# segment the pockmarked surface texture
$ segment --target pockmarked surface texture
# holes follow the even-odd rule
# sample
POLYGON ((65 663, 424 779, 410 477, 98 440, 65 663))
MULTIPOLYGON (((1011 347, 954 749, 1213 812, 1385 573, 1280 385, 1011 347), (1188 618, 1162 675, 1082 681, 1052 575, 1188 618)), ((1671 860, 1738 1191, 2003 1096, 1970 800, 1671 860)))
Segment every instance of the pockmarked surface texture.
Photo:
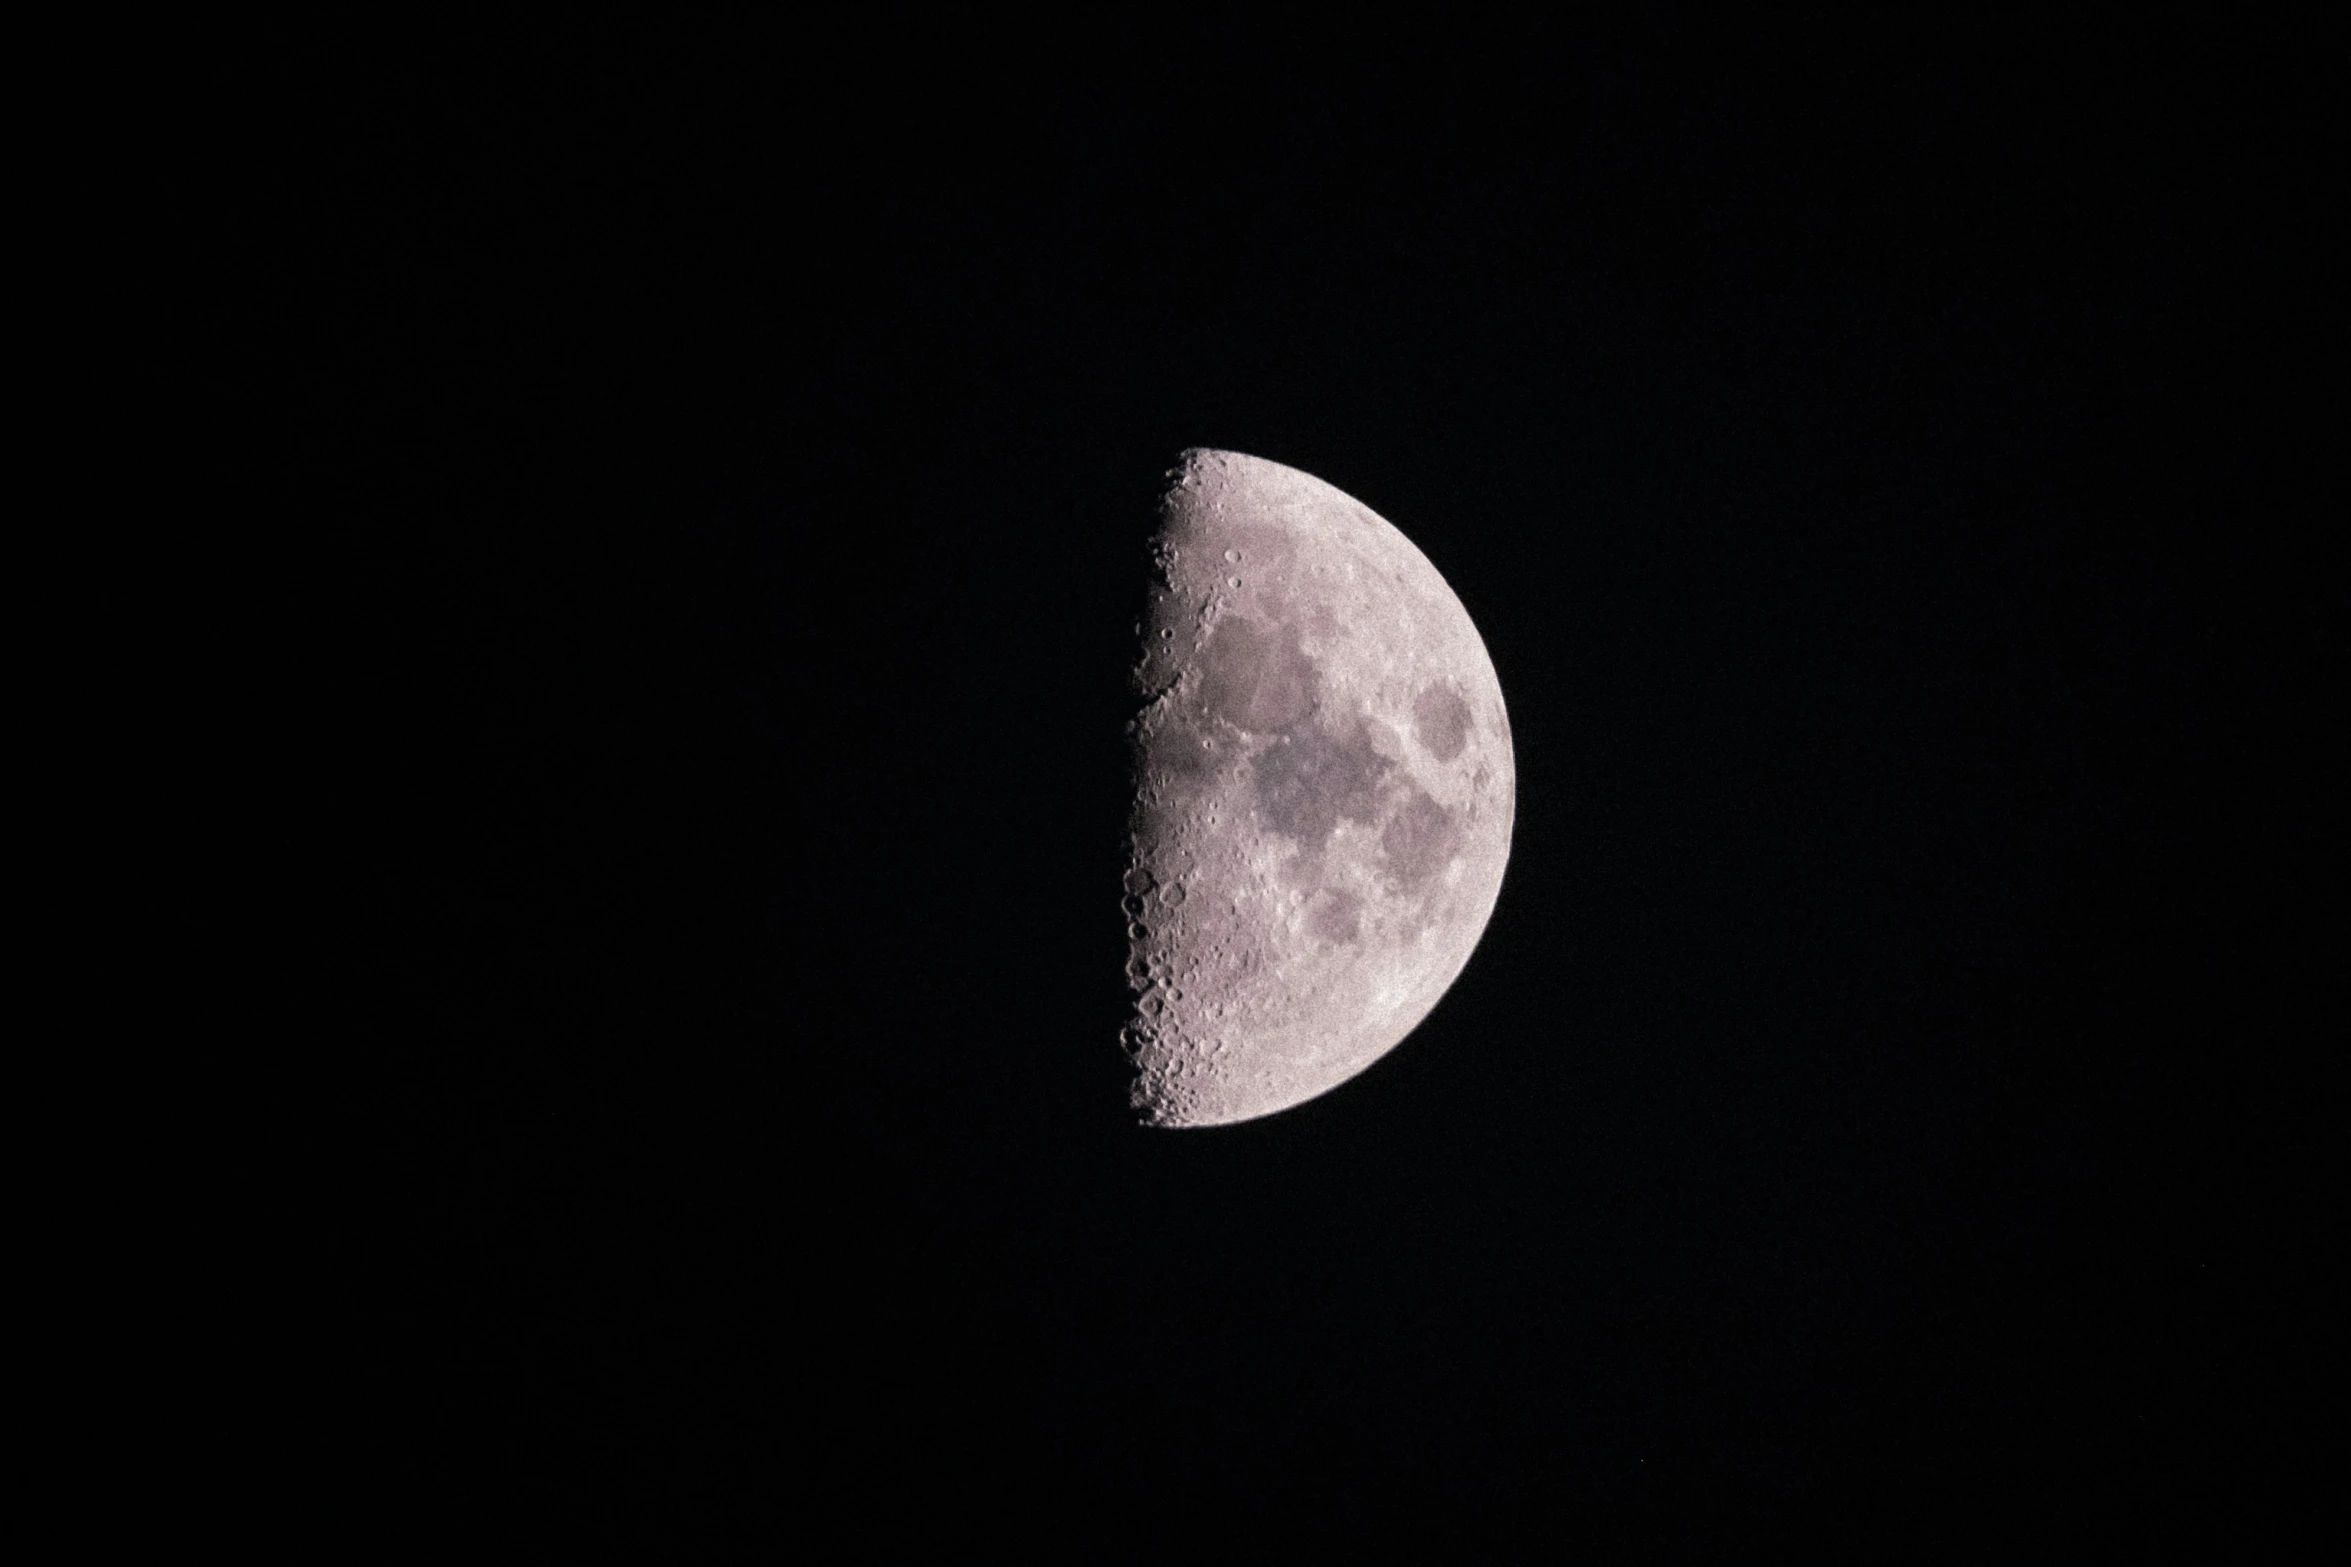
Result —
POLYGON ((1125 888, 1134 1012, 1122 1039, 1136 1070, 1132 1103, 1144 1121, 1163 1126, 1210 1126, 1265 1116, 1319 1095, 1362 1072, 1421 1023, 1463 969, 1495 906, 1509 849, 1514 805, 1514 762, 1501 690, 1476 627, 1439 572, 1400 531, 1339 490, 1303 472, 1233 452, 1188 451, 1163 501, 1135 684, 1143 708, 1133 724, 1135 787, 1125 888))

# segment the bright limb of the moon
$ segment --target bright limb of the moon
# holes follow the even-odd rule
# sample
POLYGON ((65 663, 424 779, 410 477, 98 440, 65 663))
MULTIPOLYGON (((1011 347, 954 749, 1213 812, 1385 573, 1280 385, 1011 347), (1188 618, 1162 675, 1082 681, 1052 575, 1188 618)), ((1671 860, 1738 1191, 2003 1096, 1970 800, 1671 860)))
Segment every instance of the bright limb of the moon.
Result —
POLYGON ((1266 1116, 1316 1096, 1360 1073, 1417 1027, 1461 972, 1493 912, 1508 854, 1515 798, 1508 720, 1492 663, 1466 611, 1435 568, 1400 531, 1342 492, 1306 473, 1238 453, 1187 452, 1163 501, 1135 683, 1144 706, 1133 727, 1136 783, 1126 886, 1134 1012, 1123 1039, 1136 1071, 1132 1102, 1144 1121, 1163 1126, 1209 1126, 1266 1116))

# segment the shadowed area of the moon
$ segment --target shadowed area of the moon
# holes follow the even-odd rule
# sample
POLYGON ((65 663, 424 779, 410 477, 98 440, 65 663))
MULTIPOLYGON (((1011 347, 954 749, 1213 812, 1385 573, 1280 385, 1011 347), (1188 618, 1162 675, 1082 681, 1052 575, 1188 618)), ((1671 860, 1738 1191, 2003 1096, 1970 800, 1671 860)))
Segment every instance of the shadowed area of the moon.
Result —
POLYGON ((1156 1125, 1212 1125, 1270 1114, 1326 1091, 1378 1060, 1421 1020, 1464 966, 1493 907, 1509 845, 1513 782, 1508 723, 1484 645, 1441 577, 1400 532, 1337 490, 1299 471, 1231 453, 1192 452, 1166 497, 1134 686, 1144 705, 1134 724, 1136 787, 1127 906, 1134 1013, 1124 1040, 1137 1068, 1135 1106, 1156 1125))

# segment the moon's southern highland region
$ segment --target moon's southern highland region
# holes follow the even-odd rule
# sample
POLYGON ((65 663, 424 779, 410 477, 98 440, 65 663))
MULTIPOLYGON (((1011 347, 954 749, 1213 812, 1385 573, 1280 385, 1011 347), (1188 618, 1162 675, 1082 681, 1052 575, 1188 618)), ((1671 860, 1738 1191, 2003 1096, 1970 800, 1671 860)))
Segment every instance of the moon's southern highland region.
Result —
POLYGON ((1494 910, 1511 841, 1515 779, 1509 727, 1495 669, 1467 612, 1436 569, 1399 530, 1338 489, 1301 471, 1235 452, 1187 451, 1163 499, 1134 684, 1142 708, 1132 725, 1134 784, 1125 887, 1133 1013, 1121 1039, 1135 1070, 1131 1104, 1148 1125, 1206 1127, 1268 1116, 1320 1095, 1364 1071, 1418 1026, 1462 971, 1494 910))

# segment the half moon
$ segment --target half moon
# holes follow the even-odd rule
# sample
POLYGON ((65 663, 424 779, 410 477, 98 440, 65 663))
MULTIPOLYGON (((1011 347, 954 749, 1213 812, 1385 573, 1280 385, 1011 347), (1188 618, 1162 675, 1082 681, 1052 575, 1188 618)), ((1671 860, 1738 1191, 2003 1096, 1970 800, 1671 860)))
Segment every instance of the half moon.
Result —
POLYGON ((1121 1038, 1135 1071, 1131 1103, 1146 1123, 1172 1127, 1219 1125, 1270 1115, 1322 1094, 1362 1072, 1420 1024, 1461 972, 1494 910, 1511 839, 1515 781, 1509 726, 1496 673, 1470 617, 1437 570, 1400 531, 1343 492, 1301 471, 1233 452, 1187 451, 1163 500, 1135 689, 1145 705, 1131 727, 1135 780, 1126 886, 1133 1015, 1121 1038))

